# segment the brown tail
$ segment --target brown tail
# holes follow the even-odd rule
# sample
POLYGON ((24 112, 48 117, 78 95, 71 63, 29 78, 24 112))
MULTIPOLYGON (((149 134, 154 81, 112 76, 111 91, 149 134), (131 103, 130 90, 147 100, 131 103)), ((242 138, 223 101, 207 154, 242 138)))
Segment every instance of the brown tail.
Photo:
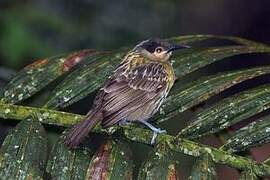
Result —
POLYGON ((99 113, 92 113, 90 112, 87 116, 87 118, 72 127, 72 128, 67 135, 64 140, 64 144, 68 146, 69 148, 73 148, 79 145, 88 134, 92 128, 96 125, 99 120, 101 120, 101 115, 100 117, 99 113))

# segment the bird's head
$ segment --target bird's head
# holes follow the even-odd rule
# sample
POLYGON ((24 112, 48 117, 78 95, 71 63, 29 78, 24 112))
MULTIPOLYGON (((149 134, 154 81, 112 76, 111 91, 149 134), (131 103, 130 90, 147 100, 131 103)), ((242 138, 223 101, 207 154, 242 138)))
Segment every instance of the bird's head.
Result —
POLYGON ((166 41, 159 39, 151 39, 143 41, 142 42, 135 46, 136 47, 132 50, 137 53, 138 53, 147 58, 154 61, 168 61, 172 55, 173 51, 180 49, 186 48, 190 48, 188 46, 182 45, 175 45, 171 44, 166 41))

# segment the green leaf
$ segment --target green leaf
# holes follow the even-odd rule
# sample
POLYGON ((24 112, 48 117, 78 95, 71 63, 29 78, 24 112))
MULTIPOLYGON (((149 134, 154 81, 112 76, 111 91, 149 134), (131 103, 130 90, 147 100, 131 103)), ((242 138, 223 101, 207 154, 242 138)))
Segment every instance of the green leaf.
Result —
MULTIPOLYGON (((84 50, 72 54, 69 56, 65 56, 63 55, 39 61, 36 62, 29 66, 18 74, 7 86, 2 96, 2 100, 11 103, 17 103, 31 96, 43 88, 48 84, 60 76, 65 72, 70 70, 73 66, 85 59, 86 57, 93 56, 94 58, 88 58, 91 59, 86 61, 94 62, 95 57, 97 54, 97 52, 93 50, 84 50)), ((65 89, 61 89, 61 84, 57 90, 51 98, 47 104, 48 107, 57 107, 57 105, 61 106, 64 102, 68 101, 67 105, 77 101, 93 91, 93 88, 96 89, 100 86, 101 82, 95 82, 90 85, 90 89, 86 92, 85 90, 89 86, 78 86, 83 89, 79 91, 83 93, 77 96, 72 94, 72 89, 68 87, 65 89)), ((243 42, 247 41, 253 43, 245 43, 255 47, 245 48, 242 53, 236 51, 242 51, 240 46, 231 47, 235 52, 231 55, 236 54, 258 52, 265 52, 268 50, 267 46, 240 38, 243 42)), ((186 43, 216 38, 215 36, 211 35, 194 35, 192 36, 186 36, 174 38, 177 42, 177 39, 186 43)), ((105 79, 106 75, 110 74, 111 70, 108 68, 101 72, 101 77, 98 77, 96 81, 101 81, 105 79), (106 74, 105 76, 102 74, 106 74)), ((233 37, 226 37, 229 39, 235 41, 239 41, 239 38, 233 37)), ((178 71, 176 68, 176 74, 186 73, 180 68, 178 71)), ((194 64, 194 70, 199 67, 204 65, 194 64)), ((202 51, 201 55, 203 59, 207 57, 202 51)), ((192 69, 192 67, 189 67, 189 63, 183 63, 186 64, 182 67, 186 66, 192 69)), ((115 63, 115 61, 110 61, 113 63, 107 65, 111 65, 115 63)), ((194 53, 194 57, 196 58, 196 53, 192 52, 190 53, 194 53)), ((216 61, 214 57, 212 62, 216 61)), ((69 82, 70 78, 67 78, 68 83, 69 82)), ((226 39, 225 37, 216 37, 222 38, 226 39)), ((218 51, 217 48, 213 49, 218 51)), ((228 48, 227 51, 231 51, 228 48)), ((220 52, 214 52, 217 54, 220 52)), ((68 84, 62 83, 66 85, 68 84)), ((78 89, 74 89, 75 91, 78 89)), ((84 79, 88 80, 87 78, 84 79)))
POLYGON ((155 149, 154 151, 150 152, 147 159, 143 164, 139 171, 138 180, 175 180, 179 179, 178 168, 178 163, 174 158, 173 153, 171 152, 166 144, 159 144, 155 149))
POLYGON ((32 162, 26 161, 22 161, 12 157, 10 157, 10 155, 5 153, 0 155, 0 175, 1 179, 8 180, 27 180, 32 179, 39 180, 43 180, 43 172, 37 167, 33 166, 32 162))
POLYGON ((226 58, 236 55, 251 53, 261 53, 270 52, 270 48, 263 46, 241 46, 237 45, 239 46, 229 46, 219 47, 201 48, 189 49, 185 51, 177 53, 173 59, 173 64, 175 73, 177 77, 178 78, 179 78, 185 75, 205 66, 223 59, 226 58))
POLYGON ((88 168, 86 178, 84 179, 100 179, 121 180, 125 180, 129 179, 131 180, 133 176, 133 163, 131 151, 127 145, 127 143, 123 143, 117 140, 108 140, 107 142, 101 145, 93 157, 88 168))
POLYGON ((82 149, 70 150, 63 144, 63 138, 60 138, 51 151, 47 164, 46 171, 50 174, 51 178, 57 180, 57 179, 62 180, 60 179, 71 180, 78 180, 85 179, 90 161, 91 161, 93 153, 93 151, 86 147, 82 149))
MULTIPOLYGON (((97 53, 95 50, 84 50, 77 52, 73 53, 68 56, 64 55, 61 55, 37 61, 29 65, 19 72, 7 85, 4 90, 4 92, 1 97, 3 101, 10 103, 17 103, 30 97, 39 91, 51 82, 71 69, 77 64, 83 61, 87 57, 93 57, 94 58, 97 53)), ((91 59, 87 61, 91 61, 91 59)))
POLYGON ((191 176, 188 178, 191 180, 212 180, 217 179, 217 174, 215 169, 215 165, 210 154, 208 153, 204 153, 206 154, 202 154, 199 158, 197 158, 192 168, 191 176))
POLYGON ((6 137, 4 142, 1 148, 1 154, 3 154, 0 164, 0 174, 4 175, 8 175, 8 177, 15 177, 20 176, 20 179, 26 179, 27 176, 31 176, 32 173, 38 176, 42 176, 46 161, 47 155, 47 139, 45 130, 39 122, 30 118, 19 123, 13 131, 6 137), (31 172, 31 175, 26 173, 31 172))
POLYGON ((255 147, 270 142, 270 116, 267 116, 262 119, 256 121, 252 123, 247 126, 240 129, 241 130, 236 131, 234 135, 228 139, 222 147, 222 149, 231 152, 236 152, 243 151, 252 147, 255 147))
MULTIPOLYGON (((101 86, 105 79, 119 63, 124 51, 119 51, 119 54, 115 53, 113 59, 111 54, 103 54, 91 56, 87 62, 72 73, 74 77, 68 76, 55 90, 45 107, 50 108, 57 108, 64 107, 73 103, 84 97, 101 86), (84 81, 80 83, 80 77, 84 81), (97 71, 94 70, 98 66, 97 71)), ((174 66, 178 79, 186 75, 191 72, 227 57, 240 54, 247 53, 270 52, 269 47, 263 44, 239 38, 207 35, 195 35, 176 40, 187 44, 194 42, 216 38, 226 39, 243 45, 203 48, 195 48, 179 52, 174 59, 174 66)), ((260 75, 267 74, 269 70, 265 67, 262 71, 257 68, 247 70, 235 71, 228 74, 224 73, 207 77, 198 81, 199 85, 192 83, 186 84, 176 83, 172 96, 167 102, 172 102, 176 105, 166 104, 164 106, 165 117, 169 117, 181 110, 195 105, 220 92, 234 84, 260 75), (193 94, 189 97, 181 93, 187 91, 193 94), (213 89, 208 89, 202 86, 212 86, 213 89), (182 99, 177 99, 179 95, 182 99), (193 91, 188 88, 194 88, 193 91), (181 108, 183 100, 183 108, 181 108)), ((237 95, 231 97, 230 101, 225 99, 218 103, 217 111, 215 112, 209 110, 201 119, 205 118, 209 115, 207 122, 203 120, 206 129, 210 127, 210 130, 199 129, 199 137, 203 133, 214 132, 260 112, 270 107, 267 103, 269 100, 268 96, 270 87, 269 85, 246 91, 237 95), (236 106, 230 109, 231 101, 236 106), (214 120, 213 125, 210 119, 211 115, 214 120), (229 117, 222 117, 223 113, 229 117), (218 119, 222 120, 219 124, 218 119), (238 112, 229 112, 234 110, 238 112)), ((197 157, 202 156, 206 151, 212 158, 213 162, 218 163, 226 164, 235 168, 247 171, 249 167, 258 175, 270 175, 270 167, 264 164, 256 163, 250 159, 235 155, 225 151, 210 147, 185 139, 165 134, 162 134, 157 137, 157 143, 167 143, 168 149, 178 152, 190 155, 197 157)), ((68 126, 81 120, 84 116, 39 108, 26 107, 0 103, 0 117, 7 118, 12 118, 21 120, 31 115, 37 120, 44 123, 62 126, 68 126)), ((114 179, 119 179, 119 175, 123 174, 122 169, 115 165, 115 162, 121 162, 120 167, 126 168, 126 164, 123 156, 114 152, 114 142, 112 145, 104 146, 94 155, 98 158, 90 160, 93 169, 88 169, 86 176, 96 174, 96 166, 105 171, 104 176, 114 179), (110 168, 106 169, 100 159, 106 159, 107 164, 110 168), (110 153, 113 156, 107 156, 102 152, 110 153)), ((43 80, 38 88, 26 96, 22 95, 17 96, 18 91, 11 91, 17 87, 15 82, 7 93, 7 97, 1 100, 4 102, 16 103, 39 91, 47 84, 63 74, 67 70, 77 64, 77 55, 73 55, 72 61, 62 64, 59 75, 56 73, 49 73, 49 80, 41 76, 36 71, 34 76, 28 77, 26 72, 25 78, 22 82, 29 83, 36 78, 43 80)), ((152 137, 152 132, 136 126, 121 127, 125 137, 133 141, 149 144, 152 137)), ((29 164, 29 169, 27 165, 23 166, 25 172, 35 173, 36 176, 42 177, 42 170, 40 173, 38 168, 29 164)), ((49 168, 59 164, 59 171, 66 169, 59 157, 55 164, 48 166, 51 173, 56 175, 58 170, 49 168)), ((174 165, 172 169, 165 171, 169 172, 168 178, 177 177, 174 165)), ((17 161, 11 155, 7 154, 6 158, 15 163, 15 168, 17 161)), ((37 67, 29 67, 35 70, 43 67, 43 63, 38 63, 37 67)), ((93 131, 100 132, 105 132, 98 126, 93 129, 93 131)), ((76 175, 82 174, 74 168, 67 170, 79 172, 76 175)), ((122 148, 116 148, 117 153, 122 148)), ((0 158, 5 159, 4 153, 0 158)), ((128 173, 126 177, 133 177, 128 173)), ((152 171, 147 165, 147 170, 152 171)), ((57 64, 53 69, 60 66, 57 64)), ((84 156, 83 155, 79 162, 80 163, 84 156)), ((81 169, 85 170, 86 165, 81 169)), ((50 63, 45 62, 45 66, 50 63)), ((19 93, 23 91, 19 89, 19 93)), ((62 147, 54 147, 57 149, 62 147)), ((63 59, 68 59, 63 56, 63 59)))
POLYGON ((265 110, 270 108, 270 93, 269 95, 270 89, 270 85, 265 85, 242 92, 230 97, 224 99, 212 106, 197 114, 194 121, 190 123, 190 125, 181 131, 179 135, 193 139, 193 138, 197 138, 201 136, 214 133, 226 128, 240 121, 250 117, 265 110))
MULTIPOLYGON (((78 69, 72 73, 60 84, 57 87, 53 92, 45 106, 45 107, 50 108, 63 108, 83 98, 92 92, 101 87, 104 82, 105 78, 107 78, 118 65, 124 53, 117 52, 113 55, 110 55, 102 57, 97 61, 82 68, 78 69)), ((219 47, 209 48, 195 49, 187 50, 175 55, 173 64, 175 72, 178 78, 214 62, 230 56, 242 54, 247 53, 270 52, 266 47, 256 46, 227 46, 225 47, 219 47)))
POLYGON ((167 120, 186 110, 191 107, 200 103, 221 92, 222 91, 242 82, 249 79, 255 78, 255 77, 270 73, 270 66, 262 67, 240 70, 221 73, 201 78, 199 80, 191 82, 183 85, 182 82, 177 82, 171 92, 171 96, 167 98, 161 107, 161 113, 155 116, 155 118, 159 123, 167 120))
MULTIPOLYGON (((262 163, 258 163, 250 159, 240 156, 236 155, 211 147, 185 139, 180 137, 176 137, 166 134, 159 134, 156 140, 157 143, 168 143, 168 147, 173 151, 196 157, 200 156, 204 152, 210 153, 213 158, 213 162, 218 163, 225 164, 234 168, 246 171, 247 167, 251 167, 254 172, 259 176, 265 176, 270 175, 270 166, 262 163)), ((10 104, 5 104, 0 102, 0 119, 10 119, 25 120, 26 116, 32 115, 37 118, 34 119, 47 124, 52 124, 60 126, 69 126, 79 121, 85 117, 77 114, 73 114, 59 111, 23 106, 16 105, 10 104)), ((121 128, 123 131, 123 136, 128 139, 132 141, 151 145, 150 144, 153 135, 152 131, 145 129, 132 126, 126 126, 121 128)), ((103 133, 105 132, 99 125, 93 129, 94 132, 103 133)), ((111 132, 106 132, 109 134, 111 132)), ((110 127, 108 131, 110 131, 110 127)))
POLYGON ((47 103, 46 103, 44 107, 49 108, 62 108, 67 106, 81 99, 98 88, 103 84, 104 79, 110 75, 111 73, 120 62, 121 58, 124 54, 120 52, 116 52, 116 53, 105 55, 99 58, 95 61, 79 68, 73 72, 68 75, 56 88, 51 94, 49 99, 47 103))
POLYGON ((69 126, 74 124, 77 123, 82 120, 86 116, 76 115, 74 117, 74 114, 63 112, 45 109, 43 108, 38 108, 21 106, 10 104, 5 104, 0 102, 0 117, 6 119, 4 118, 11 119, 23 120, 31 116, 32 116, 36 117, 37 121, 48 124, 52 125, 63 126, 69 126))

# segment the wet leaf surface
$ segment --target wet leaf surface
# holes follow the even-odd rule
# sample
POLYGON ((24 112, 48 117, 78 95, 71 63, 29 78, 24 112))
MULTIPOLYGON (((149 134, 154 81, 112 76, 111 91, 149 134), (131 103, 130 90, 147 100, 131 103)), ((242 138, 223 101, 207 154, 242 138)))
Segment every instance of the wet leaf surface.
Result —
MULTIPOLYGON (((37 61, 27 66, 22 70, 9 82, 5 88, 1 98, 3 102, 4 101, 10 103, 17 103, 22 101, 30 97, 42 89, 50 83, 68 71, 69 71, 76 65, 84 61, 86 57, 94 57, 98 53, 94 50, 81 50, 83 51, 76 52, 69 55, 61 55, 37 61)), ((87 60, 90 61, 92 60, 87 60)))
POLYGON ((247 126, 240 129, 241 130, 236 131, 234 135, 228 139, 222 147, 222 149, 230 152, 234 152, 243 151, 252 147, 255 147, 270 142, 270 117, 268 116, 267 116, 263 118, 252 123, 247 126))
POLYGON ((1 151, 0 172, 2 178, 6 177, 7 179, 10 177, 14 177, 14 179, 26 179, 32 177, 32 178, 36 177, 38 179, 43 176, 44 171, 47 157, 47 139, 45 131, 41 124, 37 121, 30 118, 26 120, 21 122, 20 122, 10 134, 6 137, 4 142, 0 150, 1 151))
POLYGON ((47 173, 49 173, 51 178, 54 179, 77 180, 85 179, 87 173, 88 167, 93 155, 93 150, 90 149, 86 147, 79 149, 71 150, 66 147, 63 143, 63 138, 60 138, 51 151, 48 160, 46 169, 47 173))
POLYGON ((266 66, 267 67, 261 67, 242 70, 231 71, 205 77, 199 79, 190 83, 182 85, 181 82, 175 84, 174 88, 172 90, 171 94, 165 101, 161 107, 161 113, 155 116, 155 118, 159 123, 167 120, 188 109, 196 105, 225 90, 229 88, 246 80, 250 79, 266 74, 270 73, 270 67, 266 66))
MULTIPOLYGON (((45 132, 39 122, 61 126, 69 126, 81 120, 83 116, 49 110, 44 108, 63 108, 74 103, 100 88, 104 81, 112 72, 119 63, 127 50, 98 53, 94 50, 84 50, 67 55, 62 55, 38 61, 26 67, 14 77, 12 81, 5 87, 0 104, 0 116, 4 118, 12 118, 21 120, 33 115, 32 119, 25 120, 19 124, 13 133, 6 138, 0 154, 0 177, 11 177, 15 179, 42 179, 47 157, 47 141, 45 132), (10 105, 22 101, 30 97, 61 76, 72 71, 53 91, 43 109, 10 105)), ((90 150, 68 150, 60 141, 56 143, 50 155, 46 170, 54 179, 133 179, 133 164, 130 151, 126 144, 119 141, 109 140, 99 148, 95 154, 90 150)), ((270 86, 266 85, 249 90, 223 100, 213 106, 198 114, 190 126, 184 129, 180 135, 190 138, 195 138, 217 132, 231 125, 265 110, 270 107, 270 86)), ((228 88, 245 80, 269 73, 268 66, 222 73, 202 78, 194 82, 184 84, 176 83, 171 95, 162 106, 161 114, 155 117, 160 121, 164 121, 189 108, 202 102, 228 88)), ((205 35, 191 35, 170 38, 170 42, 189 44, 206 40, 219 39, 228 40, 241 45, 222 46, 202 48, 193 48, 180 51, 174 55, 173 65, 178 79, 196 70, 231 56, 250 53, 268 53, 270 49, 268 45, 236 37, 205 35)), ((265 165, 255 163, 251 160, 184 139, 177 141, 175 137, 168 135, 160 135, 167 141, 169 147, 175 151, 194 156, 199 158, 194 166, 192 178, 204 177, 215 178, 215 173, 211 169, 213 162, 227 164, 233 167, 246 170, 248 165, 258 175, 270 174, 269 167, 265 165), (203 156, 207 151, 211 156, 203 156)), ((139 173, 139 179, 178 179, 177 164, 168 149, 160 147, 149 155, 149 159, 144 164, 139 173)), ((233 152, 264 143, 269 141, 267 121, 259 122, 239 131, 228 141, 224 147, 233 152), (247 139, 241 143, 235 143, 240 136, 247 139)), ((150 141, 152 134, 146 130, 134 127, 130 129, 126 127, 123 132, 127 138, 143 143, 150 141)), ((99 126, 93 130, 103 132, 99 126)))
POLYGON ((97 151, 94 155, 89 165, 86 177, 86 179, 90 179, 101 180, 105 179, 118 180, 131 180, 133 177, 133 163, 131 151, 127 145, 126 143, 123 143, 119 141, 108 140, 108 141, 99 147, 97 151))
POLYGON ((174 158, 173 154, 165 144, 159 144, 155 149, 154 151, 150 152, 147 159, 143 164, 139 171, 138 180, 176 180, 180 179, 179 176, 178 167, 178 163, 174 158))
POLYGON ((123 53, 116 52, 116 53, 105 55, 98 58, 92 63, 87 64, 76 70, 68 75, 56 88, 51 94, 48 101, 44 107, 49 108, 62 108, 74 103, 83 98, 100 87, 103 83, 106 77, 108 77, 115 68, 120 62, 123 53))
MULTIPOLYGON (((50 108, 63 108, 83 98, 94 91, 101 87, 105 80, 112 72, 117 66, 120 62, 122 57, 124 56, 124 52, 116 52, 116 53, 103 56, 93 63, 78 69, 72 73, 65 79, 56 88, 52 93, 45 107, 50 108)), ((196 70, 207 65, 227 57, 247 53, 269 52, 269 48, 258 46, 228 46, 226 47, 218 47, 210 48, 194 49, 188 50, 177 54, 173 59, 174 63, 173 64, 176 75, 178 78, 196 70)))
POLYGON ((270 94, 269 96, 270 89, 270 85, 264 85, 259 87, 244 91, 233 96, 224 99, 210 107, 201 112, 197 114, 193 122, 191 122, 189 126, 182 130, 179 135, 193 139, 193 138, 197 138, 208 134, 212 134, 228 127, 240 121, 250 117, 261 112, 270 108, 270 94))
POLYGON ((237 45, 239 46, 231 46, 217 47, 189 49, 185 51, 177 53, 173 59, 173 64, 175 73, 177 77, 178 78, 179 78, 187 74, 205 66, 223 59, 226 58, 237 55, 251 53, 261 53, 270 52, 270 48, 263 46, 241 46, 237 45))

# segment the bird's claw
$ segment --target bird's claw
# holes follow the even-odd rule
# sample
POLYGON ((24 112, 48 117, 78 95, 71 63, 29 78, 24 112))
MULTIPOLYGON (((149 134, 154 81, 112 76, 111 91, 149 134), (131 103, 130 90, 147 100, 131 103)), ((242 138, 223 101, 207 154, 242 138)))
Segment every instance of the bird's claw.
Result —
POLYGON ((154 131, 153 130, 153 135, 151 141, 151 145, 155 144, 155 141, 158 134, 166 133, 166 130, 163 130, 159 128, 157 129, 154 131))

